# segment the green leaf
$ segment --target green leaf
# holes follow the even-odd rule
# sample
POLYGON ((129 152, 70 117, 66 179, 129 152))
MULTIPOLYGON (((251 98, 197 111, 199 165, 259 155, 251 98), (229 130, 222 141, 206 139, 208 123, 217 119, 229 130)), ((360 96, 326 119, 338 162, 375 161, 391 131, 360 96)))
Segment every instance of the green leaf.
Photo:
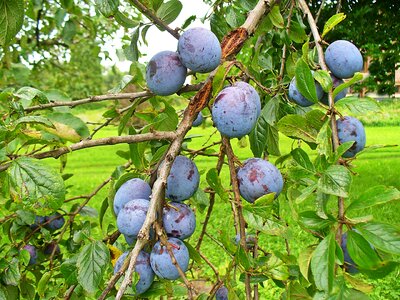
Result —
POLYGON ((284 28, 284 21, 282 15, 281 16, 279 5, 275 5, 271 10, 268 15, 268 17, 271 21, 274 26, 278 28, 284 28))
POLYGON ((129 19, 126 15, 119 11, 118 11, 114 13, 114 17, 117 23, 121 25, 126 28, 134 28, 138 26, 139 24, 139 22, 130 18, 129 19))
POLYGON ((280 280, 278 281, 287 280, 289 277, 289 272, 288 267, 277 255, 273 254, 269 254, 263 262, 262 264, 262 268, 261 269, 263 273, 267 275, 271 278, 275 280, 280 280))
POLYGON ((131 38, 131 42, 129 46, 124 48, 124 53, 127 59, 131 61, 138 61, 139 57, 139 52, 137 43, 138 43, 140 28, 141 27, 137 27, 133 33, 131 38))
POLYGON ((117 10, 118 12, 119 0, 95 0, 95 4, 97 9, 99 9, 99 10, 103 16, 107 17, 107 18, 114 15, 114 14, 117 10))
POLYGON ((103 201, 100 209, 99 218, 100 227, 103 228, 103 223, 104 217, 106 213, 106 212, 109 207, 108 197, 106 197, 103 201))
POLYGON ((77 278, 77 268, 76 263, 77 259, 75 255, 74 257, 63 262, 60 267, 60 271, 64 278, 65 282, 69 285, 73 285, 78 283, 77 278))
POLYGON ((199 253, 190 243, 183 241, 187 248, 189 253, 189 257, 194 260, 197 264, 201 264, 202 263, 202 259, 199 253))
MULTIPOLYGON (((171 0, 162 4, 161 5, 157 11, 157 16, 166 23, 168 24, 174 21, 179 15, 182 9, 182 3, 178 0, 171 0)), ((159 29, 162 31, 165 29, 161 28, 159 29)))
POLYGON ((209 198, 205 192, 200 188, 195 192, 195 193, 192 198, 191 198, 196 207, 201 213, 209 206, 210 202, 209 198))
POLYGON ((109 251, 106 245, 100 241, 94 241, 84 247, 79 254, 77 261, 78 275, 78 281, 82 286, 88 293, 93 294, 98 291, 103 275, 106 270, 108 265, 110 262, 110 258, 109 251))
POLYGON ((129 75, 124 75, 120 82, 119 82, 117 86, 116 86, 107 92, 111 93, 119 93, 124 89, 132 82, 133 76, 129 75))
POLYGON ((6 285, 8 285, 17 286, 21 278, 21 276, 19 268, 19 264, 18 259, 14 258, 12 260, 4 270, 2 275, 2 279, 6 285))
POLYGON ((207 182, 210 186, 219 196, 222 200, 227 201, 228 201, 228 196, 223 187, 222 184, 221 180, 216 169, 214 167, 207 172, 206 177, 207 182))
POLYGON ((315 170, 314 166, 310 160, 308 155, 303 149, 299 148, 296 148, 290 152, 293 158, 299 166, 303 167, 303 168, 312 172, 315 172, 315 170))
POLYGON ((43 207, 47 207, 56 210, 62 205, 65 198, 65 191, 64 182, 60 174, 46 164, 43 163, 39 160, 27 157, 19 157, 13 161, 8 171, 9 182, 11 190, 10 192, 13 198, 32 204, 38 203, 43 207))
POLYGON ((356 72, 353 77, 344 83, 336 87, 333 92, 333 98, 334 98, 343 90, 349 87, 359 81, 363 79, 363 74, 358 72, 356 72))
POLYGON ((301 252, 300 253, 298 257, 298 263, 300 271, 303 276, 308 282, 309 279, 309 275, 308 277, 310 265, 313 252, 314 252, 315 248, 314 246, 310 246, 301 252))
POLYGON ((71 43, 73 39, 77 32, 77 27, 74 21, 70 19, 65 24, 62 32, 62 36, 63 40, 67 43, 71 43))
POLYGON ((264 233, 268 235, 279 236, 280 236, 286 233, 286 231, 285 227, 280 224, 279 223, 272 220, 267 220, 259 215, 252 212, 246 209, 247 210, 243 210, 243 215, 249 227, 264 233))
POLYGON ((352 179, 351 175, 349 171, 346 167, 339 165, 331 165, 322 175, 318 182, 318 187, 319 191, 328 194, 335 195, 341 197, 348 197, 349 190, 352 179))
POLYGON ((370 188, 364 192, 356 199, 351 203, 347 209, 347 211, 354 210, 362 209, 386 203, 391 201, 400 199, 400 192, 397 188, 393 187, 388 187, 381 185, 370 188))
POLYGON ((338 24, 346 18, 346 15, 343 13, 338 13, 329 18, 327 22, 325 23, 323 31, 321 36, 322 38, 338 24))
POLYGON ((333 217, 328 219, 324 219, 317 215, 316 212, 312 211, 304 211, 299 214, 300 220, 299 218, 300 221, 306 228, 314 230, 321 230, 325 228, 334 224, 335 223, 335 219, 333 217))
POLYGON ((377 112, 381 111, 381 109, 378 103, 375 99, 368 97, 364 98, 350 97, 346 97, 341 99, 335 103, 335 107, 339 110, 346 109, 350 110, 353 114, 361 115, 366 113, 377 112))
POLYGON ((335 241, 334 234, 330 233, 324 240, 322 240, 313 253, 311 261, 311 268, 316 287, 320 290, 327 292, 331 291, 333 285, 335 269, 335 241))
POLYGON ((79 118, 69 113, 54 112, 47 115, 46 116, 53 124, 55 128, 42 127, 42 130, 47 132, 64 140, 74 142, 78 142, 83 139, 88 137, 90 135, 89 130, 85 122, 84 122, 79 118))
POLYGON ((316 142, 318 143, 318 147, 317 147, 319 155, 324 155, 327 157, 331 157, 332 155, 332 131, 330 125, 330 120, 328 119, 322 127, 317 136, 316 142))
POLYGON ((308 36, 307 35, 305 31, 305 28, 297 21, 292 19, 292 21, 290 25, 289 37, 293 42, 298 43, 302 43, 306 41, 308 36))
POLYGON ((269 193, 259 198, 253 203, 244 203, 244 209, 248 211, 265 219, 269 218, 271 215, 273 207, 273 203, 275 198, 275 193, 269 193))
POLYGON ((318 102, 318 101, 314 79, 310 69, 306 62, 305 63, 304 59, 300 58, 297 63, 295 71, 296 85, 299 91, 306 99, 315 103, 318 102))
POLYGON ((350 256, 357 265, 364 269, 372 269, 376 267, 380 264, 380 259, 369 243, 359 234, 351 230, 347 232, 347 248, 350 256))
POLYGON ((279 120, 278 124, 278 128, 279 132, 289 137, 294 138, 301 139, 307 142, 316 143, 316 139, 320 128, 315 128, 310 119, 300 115, 287 115, 279 120))
POLYGON ((235 257, 237 260, 238 264, 240 264, 245 270, 249 270, 252 266, 252 259, 247 252, 243 249, 241 245, 238 245, 237 251, 235 257))
POLYGON ((2 0, 0 3, 0 45, 6 46, 11 40, 15 37, 22 27, 24 18, 24 0, 2 0))
POLYGON ((156 130, 163 131, 170 131, 175 130, 179 122, 179 118, 177 113, 174 107, 173 107, 165 101, 163 101, 165 108, 162 113, 161 113, 154 118, 154 122, 152 125, 156 130))
POLYGON ((313 73, 313 75, 314 79, 319 82, 321 86, 325 92, 329 92, 333 85, 332 79, 330 75, 327 71, 322 70, 318 70, 313 73))
POLYGON ((240 10, 236 9, 232 6, 228 6, 226 12, 226 21, 232 28, 236 28, 243 24, 245 20, 245 16, 244 15, 240 10))
POLYGON ((46 290, 48 287, 48 283, 53 274, 51 273, 53 272, 45 272, 42 276, 37 285, 37 292, 40 297, 44 297, 45 295, 46 290))
POLYGON ((29 123, 39 124, 52 128, 54 128, 54 126, 52 122, 48 119, 44 117, 40 116, 25 116, 15 120, 17 121, 13 124, 15 128, 16 127, 21 124, 31 124, 29 123))
POLYGON ((396 255, 400 255, 400 231, 398 228, 388 224, 373 222, 368 222, 370 223, 356 225, 356 227, 361 233, 363 237, 375 247, 385 252, 391 253, 396 255))

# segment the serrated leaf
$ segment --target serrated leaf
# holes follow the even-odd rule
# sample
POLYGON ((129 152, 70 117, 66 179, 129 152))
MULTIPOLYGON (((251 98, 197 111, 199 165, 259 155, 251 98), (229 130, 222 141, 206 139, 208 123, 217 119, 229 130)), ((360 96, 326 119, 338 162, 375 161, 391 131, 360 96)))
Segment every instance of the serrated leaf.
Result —
POLYGON ((285 234, 286 230, 282 225, 277 222, 274 221, 269 219, 267 220, 264 218, 248 210, 243 210, 243 215, 249 227, 269 235, 278 236, 285 234))
POLYGON ((140 27, 137 27, 133 33, 131 39, 131 41, 129 47, 124 50, 126 50, 125 52, 127 59, 129 59, 131 61, 138 61, 139 57, 138 41, 139 37, 140 27), (129 48, 129 53, 127 56, 127 52, 126 52, 129 48))
POLYGON ((65 24, 62 32, 62 36, 63 40, 67 43, 71 43, 73 39, 77 32, 77 27, 73 20, 71 19, 69 19, 65 24))
POLYGON ((308 277, 312 255, 314 251, 315 247, 314 246, 310 246, 301 252, 300 253, 298 257, 298 263, 300 271, 304 278, 308 281, 309 281, 309 275, 308 277))
POLYGON ((189 257, 194 260, 197 264, 201 264, 202 263, 202 259, 199 253, 190 243, 183 241, 187 248, 189 252, 189 257))
POLYGON ((133 76, 129 75, 125 75, 118 84, 118 85, 113 88, 107 92, 111 93, 119 93, 129 84, 130 84, 133 78, 133 76))
POLYGON ((232 28, 236 28, 243 24, 245 20, 245 16, 244 15, 240 10, 236 9, 232 6, 228 6, 226 12, 226 21, 232 28))
POLYGON ((100 209, 99 218, 100 227, 103 229, 103 223, 104 217, 106 212, 109 207, 108 197, 106 197, 103 201, 100 209))
POLYGON ((89 130, 85 122, 84 122, 79 118, 69 113, 54 112, 47 115, 46 116, 53 124, 55 128, 42 127, 42 130, 47 132, 64 140, 74 142, 78 142, 83 139, 88 137, 90 134, 89 130))
POLYGON ((313 76, 309 67, 305 61, 303 60, 305 59, 300 58, 296 64, 295 75, 296 81, 296 85, 299 91, 306 99, 315 103, 318 102, 315 83, 313 76))
POLYGON ((335 269, 335 239, 332 233, 323 239, 316 248, 313 254, 311 261, 311 268, 316 287, 320 290, 327 292, 331 291, 333 285, 335 269))
POLYGON ((222 183, 217 171, 214 167, 207 172, 206 177, 207 182, 210 186, 218 195, 222 200, 227 201, 228 199, 227 193, 225 191, 222 185, 222 183))
POLYGON ((99 285, 102 279, 104 272, 107 268, 107 266, 110 262, 110 258, 109 251, 106 245, 99 241, 94 241, 84 247, 79 254, 77 261, 78 275, 78 281, 82 286, 88 293, 93 294, 99 289, 99 285))
POLYGON ((355 227, 358 229, 363 237, 375 247, 385 252, 391 253, 396 255, 400 255, 400 230, 392 225, 383 223, 371 222, 364 224, 360 224, 355 227))
POLYGON ((351 111, 352 113, 360 115, 367 113, 376 112, 382 111, 378 103, 375 99, 368 97, 364 98, 350 97, 345 97, 336 102, 335 105, 336 109, 340 110, 343 109, 347 109, 351 111))
POLYGON ((371 284, 366 283, 364 280, 357 278, 354 277, 347 273, 344 273, 344 276, 347 282, 356 289, 362 292, 367 293, 371 293, 373 290, 374 286, 371 284))
POLYGON ((2 0, 0 3, 0 45, 6 46, 11 40, 15 37, 22 27, 24 18, 24 0, 2 0))
POLYGON ((13 198, 31 204, 39 203, 43 207, 51 208, 56 211, 62 205, 65 198, 65 191, 64 182, 60 174, 39 160, 27 157, 19 157, 13 161, 8 171, 9 182, 10 186, 10 192, 13 198))
POLYGON ((289 137, 301 139, 307 142, 316 143, 316 139, 318 134, 318 130, 312 126, 304 116, 296 115, 285 115, 278 123, 278 130, 283 134, 289 137))
POLYGON ((3 272, 2 277, 3 282, 7 285, 18 286, 21 276, 19 268, 19 264, 18 259, 14 258, 13 258, 9 265, 5 268, 3 272))
POLYGON ((348 193, 350 188, 350 186, 352 179, 351 175, 349 171, 346 167, 339 165, 332 165, 324 172, 318 182, 318 187, 319 191, 327 194, 334 195, 341 197, 348 197, 348 193))
POLYGON ((96 8, 99 9, 99 10, 103 16, 107 17, 107 18, 114 15, 114 14, 117 10, 118 12, 119 0, 95 0, 96 8))
POLYGON ((195 192, 195 193, 192 198, 191 198, 194 203, 196 207, 201 213, 209 206, 210 202, 209 198, 205 192, 200 188, 195 192))
MULTIPOLYGON (((161 4, 156 13, 158 17, 166 23, 168 24, 174 21, 179 15, 182 9, 182 3, 178 0, 171 0, 169 1, 161 4)), ((160 30, 165 30, 162 28, 160 28, 160 30)))
POLYGON ((39 124, 52 128, 54 128, 54 126, 52 122, 48 119, 44 117, 40 116, 25 116, 15 120, 17 121, 13 124, 15 128, 16 127, 21 124, 28 124, 32 123, 35 124, 39 124))
POLYGON ((295 148, 295 149, 291 151, 291 155, 298 165, 309 171, 314 172, 315 170, 314 166, 310 160, 308 155, 303 149, 299 148, 295 148))
POLYGON ((271 10, 268 15, 269 18, 274 26, 278 28, 284 28, 284 21, 282 15, 281 16, 279 5, 275 5, 271 10))
POLYGON ((367 269, 372 269, 378 266, 380 262, 380 260, 378 256, 369 243, 359 234, 354 231, 347 231, 347 248, 350 256, 356 264, 362 268, 367 269))
POLYGON ((270 254, 265 261, 261 269, 263 273, 267 275, 271 278, 275 280, 287 280, 289 277, 289 272, 288 267, 279 257, 274 254, 270 254))
POLYGON ((66 283, 70 285, 73 285, 78 283, 77 278, 77 271, 76 260, 76 256, 74 256, 74 257, 63 262, 60 267, 60 271, 63 276, 66 283))
POLYGON ((329 92, 333 85, 333 83, 332 79, 330 75, 327 71, 323 70, 318 70, 313 73, 313 75, 314 79, 319 82, 322 88, 325 92, 329 92))
POLYGON ((356 199, 351 203, 347 209, 347 211, 362 209, 386 203, 391 201, 400 199, 400 192, 397 188, 393 187, 388 187, 381 185, 370 188, 364 192, 356 199))
POLYGON ((324 27, 323 31, 321 36, 322 38, 338 24, 346 18, 346 15, 343 13, 338 13, 329 18, 325 24, 324 27))
POLYGON ((271 215, 273 207, 273 203, 275 198, 275 193, 269 193, 255 200, 255 202, 250 204, 251 203, 245 203, 244 205, 244 209, 248 211, 265 219, 269 218, 271 215))
POLYGON ((118 11, 114 13, 114 17, 117 23, 121 25, 126 28, 134 28, 138 26, 139 24, 139 22, 130 18, 129 19, 126 15, 119 11, 118 11))
POLYGON ((40 297, 44 297, 46 290, 48 286, 47 284, 50 279, 52 275, 52 272, 45 272, 42 276, 37 285, 37 292, 40 297))
POLYGON ((333 98, 334 98, 343 90, 349 87, 359 81, 363 79, 363 74, 359 72, 356 72, 352 78, 345 82, 346 83, 341 84, 334 89, 333 94, 333 98))
POLYGON ((29 87, 22 87, 12 95, 19 98, 22 106, 26 108, 31 105, 32 101, 36 98, 39 103, 49 103, 48 99, 45 94, 41 91, 35 88, 29 87))
POLYGON ((299 214, 299 220, 306 228, 314 230, 322 230, 327 227, 332 225, 335 223, 335 219, 333 218, 326 219, 322 218, 315 213, 317 212, 311 211, 304 211, 299 214))
POLYGON ((330 122, 328 119, 322 127, 317 136, 316 143, 317 141, 318 147, 317 147, 319 155, 324 155, 328 158, 332 156, 332 131, 330 126, 330 122))

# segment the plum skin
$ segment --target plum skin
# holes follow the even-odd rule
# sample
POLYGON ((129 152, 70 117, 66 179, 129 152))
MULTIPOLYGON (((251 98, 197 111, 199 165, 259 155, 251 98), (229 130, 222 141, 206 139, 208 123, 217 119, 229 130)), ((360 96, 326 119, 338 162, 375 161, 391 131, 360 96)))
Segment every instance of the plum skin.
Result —
POLYGON ((191 197, 195 193, 198 188, 200 181, 200 176, 197 167, 193 161, 188 158, 184 156, 178 155, 175 159, 171 168, 169 176, 167 178, 167 184, 165 193, 167 198, 175 202, 180 202, 185 200, 191 197))
POLYGON ((55 249, 54 253, 56 254, 54 255, 59 255, 61 252, 59 245, 54 241, 46 245, 43 251, 44 254, 47 255, 52 255, 50 254, 54 251, 52 250, 55 249))
POLYGON ((24 248, 22 248, 28 251, 30 255, 30 259, 28 264, 31 265, 36 264, 38 255, 37 256, 37 251, 35 247, 32 245, 29 244, 25 245, 24 248))
POLYGON ((228 300, 228 290, 224 285, 220 287, 216 292, 215 296, 216 300, 228 300))
POLYGON ((269 193, 275 192, 275 198, 279 195, 283 188, 283 179, 279 170, 271 163, 260 158, 249 158, 243 164, 243 166, 238 169, 237 176, 240 194, 248 202, 252 203, 260 197, 269 193))
POLYGON ((170 237, 174 237, 182 240, 187 238, 191 236, 195 230, 196 224, 196 220, 195 215, 191 208, 187 204, 181 203, 171 202, 168 206, 164 207, 163 212, 163 223, 166 234, 170 237))
POLYGON ((233 86, 240 88, 250 100, 256 104, 257 114, 257 116, 258 118, 261 113, 261 102, 260 97, 258 93, 253 86, 252 87, 249 83, 242 81, 238 81, 233 84, 233 86))
MULTIPOLYGON (((139 274, 139 280, 135 286, 136 290, 136 295, 142 294, 149 289, 154 280, 155 274, 152 269, 150 265, 150 255, 144 251, 140 251, 137 258, 134 271, 139 274)), ((125 260, 129 253, 128 251, 122 254, 118 259, 114 267, 114 274, 118 272, 121 268, 125 260)))
POLYGON ((178 41, 178 53, 183 65, 194 72, 205 73, 212 71, 219 65, 221 57, 221 47, 218 39, 213 32, 207 29, 199 27, 195 27, 184 32, 180 37, 178 41))
POLYGON ((366 142, 366 137, 365 130, 361 122, 357 118, 346 116, 336 121, 338 134, 339 142, 342 143, 350 141, 355 141, 351 148, 344 153, 342 157, 349 158, 354 157, 357 153, 364 149, 366 142))
MULTIPOLYGON (((175 280, 180 277, 178 270, 172 262, 171 258, 167 250, 166 246, 161 246, 159 240, 153 247, 152 251, 150 255, 150 263, 153 270, 157 276, 163 279, 175 280)), ((171 246, 172 250, 178 264, 184 273, 187 271, 189 263, 189 253, 187 248, 184 243, 180 240, 176 238, 168 238, 168 242, 171 246)))
POLYGON ((197 127, 201 125, 204 119, 204 118, 201 112, 200 111, 197 115, 197 116, 193 122, 192 125, 193 127, 197 127))
POLYGON ((236 86, 231 86, 223 89, 217 96, 212 107, 212 118, 215 126, 221 134, 230 138, 240 138, 250 133, 257 121, 258 115, 258 105, 254 102, 252 97, 247 96, 245 91, 241 88, 236 86))
POLYGON ((51 215, 46 217, 44 221, 49 223, 45 224, 45 228, 50 229, 48 230, 54 231, 59 229, 62 228, 65 223, 65 219, 64 218, 61 214, 57 212, 57 213, 51 215))
MULTIPOLYGON (((315 103, 303 96, 298 89, 296 83, 296 79, 294 76, 289 85, 289 93, 288 95, 290 100, 294 102, 303 107, 307 107, 312 105, 315 103)), ((320 84, 316 81, 315 82, 315 86, 318 100, 319 100, 324 96, 324 92, 320 84)))
POLYGON ((337 40, 329 45, 325 52, 325 60, 328 67, 335 76, 339 78, 349 78, 353 76, 355 72, 361 71, 363 67, 363 60, 362 56, 360 52, 356 46, 350 42, 346 40, 337 40))
MULTIPOLYGON (((345 82, 342 79, 338 78, 332 74, 330 74, 333 84, 333 89, 334 89, 345 82)), ((335 103, 341 99, 345 97, 348 92, 348 88, 345 88, 335 96, 334 101, 335 103)), ((325 105, 329 105, 328 96, 327 92, 326 94, 325 92, 323 96, 320 100, 320 102, 324 103, 325 105)))
POLYGON ((119 212, 124 205, 131 200, 136 199, 149 199, 152 192, 150 185, 145 181, 139 178, 134 178, 127 181, 120 186, 116 193, 114 197, 114 201, 113 205, 115 214, 118 215, 119 212))
POLYGON ((148 87, 154 94, 164 96, 173 94, 179 90, 185 82, 187 73, 187 69, 182 63, 177 53, 172 51, 161 51, 152 57, 149 62, 146 68, 146 82, 148 87))
POLYGON ((136 238, 145 220, 146 216, 150 203, 147 199, 134 199, 125 204, 126 205, 122 208, 117 217, 117 226, 119 230, 122 234, 126 235, 132 238, 136 238))

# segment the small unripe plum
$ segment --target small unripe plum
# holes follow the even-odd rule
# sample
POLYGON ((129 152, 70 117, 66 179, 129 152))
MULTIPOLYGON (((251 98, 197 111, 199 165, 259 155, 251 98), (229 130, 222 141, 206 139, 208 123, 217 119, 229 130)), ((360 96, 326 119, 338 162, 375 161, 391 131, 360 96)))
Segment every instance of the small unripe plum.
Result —
POLYGON ((59 255, 61 253, 59 245, 54 241, 46 245, 43 251, 44 254, 47 255, 51 255, 54 249, 55 256, 59 255))
POLYGON ((344 116, 346 117, 341 118, 336 121, 338 134, 339 142, 342 143, 350 141, 355 141, 351 148, 344 153, 342 157, 348 158, 353 157, 359 152, 364 149, 366 142, 366 137, 365 130, 361 122, 357 119, 349 116, 344 116))
POLYGON ((261 196, 274 192, 276 197, 279 195, 283 187, 283 179, 279 170, 271 163, 260 158, 249 158, 243 164, 243 166, 238 169, 237 176, 241 196, 248 202, 252 203, 261 196))
POLYGON ((122 234, 130 236, 132 238, 136 238, 145 220, 147 212, 149 207, 150 201, 146 199, 134 199, 125 204, 118 214, 117 219, 117 226, 119 230, 122 234))
POLYGON ((195 230, 196 224, 196 220, 195 215, 191 208, 187 205, 182 203, 171 202, 168 206, 164 207, 163 212, 163 223, 166 234, 170 237, 174 237, 182 240, 187 238, 191 236, 195 230))
POLYGON ((182 63, 177 53, 170 51, 161 51, 152 57, 147 66, 146 71, 146 80, 148 88, 156 95, 171 95, 178 91, 182 86, 186 80, 187 70, 185 66, 182 63))
MULTIPOLYGON (((167 247, 160 244, 158 241, 154 246, 150 255, 150 263, 153 270, 157 276, 163 279, 175 280, 180 277, 178 270, 172 262, 171 258, 167 250, 167 247)), ((183 272, 187 271, 189 263, 189 252, 187 248, 184 243, 180 240, 175 238, 168 238, 168 242, 170 245, 177 262, 183 272)))
POLYGON ((240 138, 250 133, 256 123, 258 115, 258 104, 255 102, 253 97, 248 97, 245 92, 244 89, 236 86, 231 86, 223 89, 217 96, 212 107, 212 117, 214 124, 220 133, 230 138, 240 138))
POLYGON ((344 257, 345 267, 346 271, 350 273, 358 273, 359 271, 356 264, 355 263, 350 256, 347 247, 347 232, 342 235, 341 246, 343 253, 344 257))
MULTIPOLYGON (((149 289, 151 285, 154 280, 155 275, 150 265, 150 255, 144 251, 140 251, 137 258, 135 265, 134 271, 139 274, 139 280, 135 286, 136 290, 136 295, 142 294, 149 289)), ((121 268, 125 260, 129 253, 130 252, 124 252, 118 259, 114 267, 114 274, 118 272, 121 268)))
POLYGON ((114 197, 114 211, 117 216, 119 212, 124 205, 131 200, 136 199, 149 199, 152 191, 148 183, 143 180, 139 178, 133 178, 123 183, 117 191, 114 197))
POLYGON ((215 296, 216 300, 226 300, 230 299, 228 297, 228 290, 224 285, 220 287, 216 292, 215 296))
POLYGON ((257 114, 257 116, 258 118, 261 112, 261 104, 260 97, 258 93, 253 86, 246 82, 242 81, 238 81, 233 84, 233 86, 239 87, 245 94, 250 100, 256 104, 257 114))
POLYGON ((349 78, 353 76, 357 72, 361 71, 363 67, 363 59, 361 54, 359 50, 355 45, 350 42, 346 40, 337 40, 329 45, 325 52, 325 60, 328 67, 335 76, 339 78, 349 78))
POLYGON ((219 65, 221 57, 221 46, 215 34, 209 30, 204 28, 197 27, 185 31, 180 37, 178 41, 178 53, 183 65, 194 72, 205 73, 212 71, 219 65))
POLYGON ((45 222, 49 222, 45 225, 45 228, 50 229, 48 230, 54 231, 59 229, 62 228, 65 223, 65 219, 64 218, 60 213, 56 212, 56 213, 46 217, 45 222))
MULTIPOLYGON (((338 78, 332 74, 329 76, 331 76, 333 84, 333 89, 334 89, 345 82, 342 79, 338 78)), ((348 88, 346 88, 339 92, 334 99, 335 104, 338 100, 339 100, 345 97, 348 92, 348 88)), ((319 100, 323 103, 327 105, 329 105, 328 97, 328 93, 324 93, 324 96, 319 100)))
MULTIPOLYGON (((307 107, 312 105, 315 103, 308 99, 302 95, 298 89, 296 83, 296 79, 294 76, 289 85, 289 93, 288 95, 290 100, 294 102, 303 107, 307 107)), ((318 100, 322 98, 324 94, 324 92, 319 82, 315 81, 314 80, 318 100)))
POLYGON ((35 264, 37 261, 37 257, 38 257, 36 248, 32 245, 28 244, 26 245, 25 245, 23 249, 27 250, 29 252, 30 256, 29 265, 35 264))
POLYGON ((196 118, 193 122, 192 125, 193 127, 197 127, 201 125, 203 121, 204 117, 203 119, 203 116, 201 112, 199 112, 196 118))
POLYGON ((167 179, 166 193, 166 197, 175 202, 180 202, 189 198, 195 193, 198 188, 200 180, 200 176, 197 168, 194 162, 188 158, 184 156, 177 156, 171 168, 170 173, 167 179))

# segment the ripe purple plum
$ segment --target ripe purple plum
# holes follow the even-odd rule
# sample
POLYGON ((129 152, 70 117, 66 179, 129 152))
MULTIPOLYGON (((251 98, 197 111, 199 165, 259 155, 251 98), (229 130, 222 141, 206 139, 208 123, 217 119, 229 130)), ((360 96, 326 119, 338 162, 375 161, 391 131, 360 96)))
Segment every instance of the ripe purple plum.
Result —
POLYGON ((180 202, 185 200, 191 197, 195 193, 198 188, 200 180, 200 176, 197 168, 194 162, 188 158, 184 156, 177 156, 174 161, 167 180, 166 193, 166 197, 175 202, 180 202))
POLYGON ((226 300, 230 299, 228 297, 228 290, 224 285, 220 287, 216 292, 215 296, 216 300, 226 300))
POLYGON ((219 65, 221 57, 221 46, 215 34, 209 30, 204 28, 196 27, 197 28, 192 28, 184 32, 180 37, 178 41, 178 53, 183 65, 194 72, 205 73, 212 71, 219 65))
POLYGON ((245 91, 243 88, 236 86, 231 86, 223 89, 217 96, 212 107, 212 117, 214 124, 220 133, 230 138, 240 138, 250 133, 256 123, 258 115, 258 104, 254 101, 254 97, 247 96, 245 91))
MULTIPOLYGON (((334 89, 345 82, 342 79, 338 78, 332 74, 329 76, 331 76, 333 84, 333 89, 334 89)), ((334 101, 335 103, 341 99, 345 97, 348 92, 348 88, 344 88, 340 93, 338 93, 334 99, 334 101)), ((323 97, 319 100, 323 103, 327 105, 329 105, 328 97, 328 93, 324 93, 323 97)))
POLYGON ((354 157, 357 153, 364 149, 366 142, 366 137, 365 130, 361 122, 357 119, 349 116, 344 116, 346 117, 341 118, 336 121, 338 134, 339 142, 342 143, 350 141, 355 141, 351 148, 344 153, 342 157, 349 158, 354 157))
POLYGON ((353 76, 357 72, 361 71, 363 67, 363 59, 361 54, 359 50, 355 45, 350 42, 346 40, 337 40, 329 45, 325 52, 325 57, 326 63, 328 67, 335 76, 339 78, 349 78, 353 76))
POLYGON ((31 223, 30 227, 33 231, 34 230, 45 223, 46 221, 46 217, 44 216, 35 216, 35 221, 32 225, 31 223))
POLYGON ((191 236, 195 230, 196 224, 196 220, 195 215, 192 209, 187 205, 182 203, 170 202, 163 210, 163 223, 166 234, 170 237, 174 237, 182 240, 187 238, 191 236))
POLYGON ((43 253, 46 255, 51 255, 54 250, 55 256, 56 256, 60 254, 61 252, 59 245, 54 241, 52 241, 44 247, 43 253))
MULTIPOLYGON (((139 280, 135 286, 136 290, 136 295, 142 294, 149 289, 151 285, 154 280, 155 275, 150 265, 150 255, 144 251, 140 251, 135 264, 135 270, 139 275, 139 280)), ((122 254, 118 259, 114 267, 114 274, 118 272, 121 268, 125 260, 129 253, 128 251, 122 254)))
POLYGON ((274 192, 276 197, 279 195, 283 187, 283 179, 279 170, 271 163, 260 158, 249 158, 243 164, 243 166, 238 169, 237 175, 240 193, 245 200, 252 203, 261 196, 274 192))
POLYGON ((37 261, 37 257, 38 257, 36 248, 32 245, 29 244, 25 245, 23 249, 28 251, 30 255, 29 265, 35 264, 37 261))
POLYGON ((152 57, 149 62, 146 68, 146 80, 148 88, 155 94, 164 96, 173 94, 179 90, 185 82, 187 73, 187 69, 182 63, 177 53, 170 51, 161 51, 152 57))
MULTIPOLYGON (((246 234, 246 244, 248 248, 254 247, 256 241, 256 237, 254 235, 250 234, 246 234)), ((239 232, 235 237, 235 243, 237 246, 240 242, 240 240, 241 236, 239 232)))
POLYGON ((201 125, 203 121, 204 118, 201 112, 199 112, 196 118, 193 122, 192 125, 193 127, 197 127, 201 125))
POLYGON ((233 84, 233 86, 241 88, 245 94, 249 99, 256 104, 257 114, 257 116, 258 118, 261 112, 261 104, 260 97, 258 93, 253 86, 246 82, 242 81, 238 81, 233 84))
POLYGON ((62 228, 65 223, 65 219, 64 218, 60 213, 56 212, 56 213, 46 217, 45 220, 45 222, 49 222, 45 224, 45 228, 50 229, 48 230, 54 231, 59 229, 62 228))
MULTIPOLYGON (((294 102, 303 107, 307 107, 312 105, 315 103, 308 99, 302 95, 298 89, 296 83, 296 79, 294 76, 289 85, 289 99, 294 102)), ((315 82, 315 86, 318 100, 319 100, 323 97, 324 93, 324 92, 320 84, 316 81, 315 82)))
POLYGON ((122 234, 130 236, 132 238, 136 238, 145 220, 146 216, 149 206, 150 202, 146 199, 134 199, 125 204, 118 214, 117 219, 117 226, 119 230, 122 234))
POLYGON ((152 191, 151 188, 147 182, 139 178, 133 178, 123 183, 117 191, 114 197, 114 211, 117 216, 119 212, 124 205, 131 200, 136 199, 145 199, 149 200, 152 191))
MULTIPOLYGON (((167 250, 167 247, 163 245, 158 241, 154 246, 150 255, 150 263, 153 270, 157 276, 163 279, 175 280, 180 277, 178 270, 172 262, 171 258, 167 250)), ((189 252, 187 248, 184 243, 180 240, 176 238, 169 238, 168 241, 172 249, 174 255, 178 264, 184 273, 187 271, 189 263, 189 252)))

